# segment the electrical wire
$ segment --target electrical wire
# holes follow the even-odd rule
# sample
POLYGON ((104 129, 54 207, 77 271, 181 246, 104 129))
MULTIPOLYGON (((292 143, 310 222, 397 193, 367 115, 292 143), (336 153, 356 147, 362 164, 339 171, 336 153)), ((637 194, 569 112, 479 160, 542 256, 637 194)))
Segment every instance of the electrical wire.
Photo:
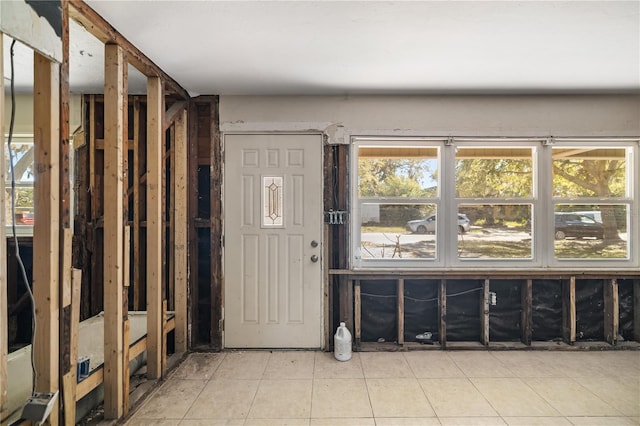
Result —
POLYGON ((15 103, 14 64, 14 48, 16 41, 15 38, 10 45, 10 86, 11 108, 10 124, 7 142, 9 161, 9 165, 11 180, 11 218, 12 228, 15 250, 15 255, 19 265, 23 281, 31 301, 32 313, 31 359, 32 375, 32 395, 35 394, 37 387, 37 371, 35 361, 35 352, 34 347, 36 335, 36 314, 35 299, 31 288, 23 261, 20 254, 18 239, 16 230, 15 215, 15 174, 13 160, 12 141, 15 119, 16 101, 15 103))
MULTIPOLYGON (((480 287, 481 288, 476 288, 456 293, 448 294, 447 293, 446 297, 456 297, 484 289, 480 287)), ((417 302, 431 302, 436 301, 440 298, 437 297, 428 299, 419 299, 410 297, 405 295, 404 298, 405 300, 409 300, 417 302)), ((364 296, 376 298, 396 298, 396 295, 378 295, 366 293, 361 292, 361 296, 364 296)))

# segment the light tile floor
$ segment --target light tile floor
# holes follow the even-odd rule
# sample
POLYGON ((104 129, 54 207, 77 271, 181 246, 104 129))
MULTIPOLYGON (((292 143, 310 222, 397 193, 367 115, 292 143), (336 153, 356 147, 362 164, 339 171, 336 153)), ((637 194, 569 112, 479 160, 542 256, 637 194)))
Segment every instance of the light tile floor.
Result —
POLYGON ((331 353, 296 351, 248 351, 219 353, 192 353, 125 423, 131 425, 384 425, 640 425, 640 351, 572 352, 512 351, 449 351, 355 353, 349 362, 337 362, 331 353))

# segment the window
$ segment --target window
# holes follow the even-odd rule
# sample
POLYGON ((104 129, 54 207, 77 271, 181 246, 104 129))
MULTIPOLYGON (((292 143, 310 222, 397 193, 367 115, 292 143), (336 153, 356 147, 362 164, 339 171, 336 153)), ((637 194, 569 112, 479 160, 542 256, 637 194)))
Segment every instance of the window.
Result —
MULTIPOLYGON (((34 223, 34 147, 32 135, 14 135, 12 139, 12 153, 15 178, 15 214, 16 234, 19 236, 31 236, 33 231, 32 227, 34 223)), ((9 165, 10 158, 7 145, 5 142, 4 147, 5 173, 5 206, 6 230, 7 236, 13 236, 11 216, 11 177, 9 165)))
POLYGON ((352 263, 355 268, 398 267, 523 267, 576 266, 588 259, 590 267, 637 266, 639 262, 637 234, 638 222, 638 190, 633 172, 638 168, 638 141, 620 139, 583 141, 564 139, 553 140, 514 138, 489 139, 483 138, 355 138, 352 163, 358 181, 353 190, 354 210, 352 263))
POLYGON ((628 259, 630 252, 630 242, 628 230, 629 215, 632 207, 631 180, 628 172, 633 150, 629 147, 583 145, 569 144, 552 148, 552 156, 554 223, 554 254, 556 259, 628 259))

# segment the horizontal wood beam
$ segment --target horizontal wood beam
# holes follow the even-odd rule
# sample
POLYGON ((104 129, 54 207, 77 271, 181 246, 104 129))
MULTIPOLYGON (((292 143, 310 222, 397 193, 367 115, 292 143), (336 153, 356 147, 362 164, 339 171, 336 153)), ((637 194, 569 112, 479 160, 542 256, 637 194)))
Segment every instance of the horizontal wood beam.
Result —
POLYGON ((186 90, 183 88, 134 45, 130 42, 112 26, 100 15, 82 0, 69 0, 69 16, 78 22, 89 32, 104 43, 109 43, 118 44, 124 51, 128 59, 128 62, 142 73, 148 77, 160 77, 167 87, 167 91, 175 94, 185 100, 191 99, 186 90))

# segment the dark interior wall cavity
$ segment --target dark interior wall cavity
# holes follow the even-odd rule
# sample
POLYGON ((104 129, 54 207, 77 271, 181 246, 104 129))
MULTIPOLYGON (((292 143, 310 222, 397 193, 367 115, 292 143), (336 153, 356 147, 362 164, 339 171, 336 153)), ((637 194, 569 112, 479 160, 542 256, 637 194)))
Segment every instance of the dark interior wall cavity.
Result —
POLYGON ((549 279, 545 280, 533 280, 532 289, 532 340, 537 341, 541 341, 562 340, 563 329, 562 293, 562 284, 561 280, 556 280, 549 279))
POLYGON ((490 340, 495 341, 519 341, 521 336, 521 316, 522 280, 490 280, 489 290, 496 293, 497 305, 489 307, 489 320, 490 340))
POLYGON ((439 280, 405 280, 404 287, 404 338, 405 342, 416 342, 416 335, 428 332, 432 333, 432 341, 437 342, 439 339, 439 301, 438 296, 439 280))
POLYGON ((480 337, 480 303, 483 285, 483 280, 446 280, 446 287, 447 300, 446 311, 446 335, 447 341, 479 341, 480 337))
POLYGON ((361 304, 362 314, 361 318, 362 336, 361 338, 363 342, 397 342, 397 292, 396 281, 388 280, 372 281, 361 281, 361 304))
POLYGON ((604 340, 604 305, 603 280, 597 279, 589 280, 576 280, 576 337, 577 341, 600 341, 604 340))
POLYGON ((618 280, 619 317, 619 335, 625 340, 633 340, 634 336, 634 309, 640 309, 640 307, 634 307, 634 280, 618 280))

